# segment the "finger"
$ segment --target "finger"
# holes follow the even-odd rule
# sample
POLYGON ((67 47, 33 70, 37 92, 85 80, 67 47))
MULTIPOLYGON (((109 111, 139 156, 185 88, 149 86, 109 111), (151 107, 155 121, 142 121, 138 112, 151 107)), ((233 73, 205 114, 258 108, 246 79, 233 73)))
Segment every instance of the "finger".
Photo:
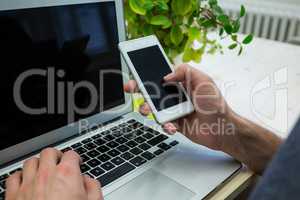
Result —
POLYGON ((84 182, 87 194, 88 194, 88 200, 103 200, 103 196, 100 183, 98 181, 87 176, 84 176, 84 182))
POLYGON ((149 105, 149 104, 146 103, 144 104, 141 106, 140 105, 139 111, 142 115, 146 116, 150 114, 152 111, 149 105))
POLYGON ((124 91, 128 93, 135 93, 139 91, 138 86, 136 82, 137 81, 131 80, 129 81, 128 82, 128 83, 124 85, 124 91))
POLYGON ((76 173, 81 174, 80 166, 81 160, 80 156, 74 151, 69 151, 65 153, 64 153, 61 160, 60 165, 66 165, 72 167, 72 171, 76 173))
POLYGON ((177 127, 172 123, 167 123, 163 125, 163 128, 168 134, 173 135, 177 132, 177 127))
POLYGON ((12 175, 6 180, 6 193, 5 195, 7 200, 15 200, 17 196, 19 189, 21 185, 22 179, 22 172, 18 171, 19 172, 16 172, 12 175))
POLYGON ((22 179, 23 183, 27 184, 31 184, 34 180, 37 173, 38 168, 39 164, 39 159, 34 157, 26 161, 25 162, 23 166, 23 170, 22 179))
POLYGON ((62 156, 62 152, 56 149, 52 148, 47 148, 41 152, 40 157, 39 168, 43 170, 43 169, 47 169, 47 170, 55 168, 59 162, 62 156))
POLYGON ((190 69, 190 67, 188 65, 184 64, 185 65, 180 65, 173 73, 169 74, 163 78, 167 82, 182 82, 186 81, 188 73, 189 73, 190 69))

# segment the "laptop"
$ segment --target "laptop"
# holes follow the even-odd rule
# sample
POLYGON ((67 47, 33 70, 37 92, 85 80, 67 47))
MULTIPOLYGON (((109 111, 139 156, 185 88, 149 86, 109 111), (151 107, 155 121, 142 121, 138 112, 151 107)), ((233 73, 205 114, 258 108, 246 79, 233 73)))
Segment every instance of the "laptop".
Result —
POLYGON ((27 159, 38 154, 44 147, 54 147, 63 151, 73 150, 80 154, 83 161, 81 168, 83 174, 87 174, 101 182, 105 199, 159 199, 202 199, 240 169, 241 165, 225 154, 213 151, 192 143, 179 133, 174 136, 167 136, 156 122, 133 112, 131 95, 124 93, 123 86, 130 78, 127 68, 118 51, 118 43, 126 39, 122 0, 59 0, 55 1, 43 0, 0 0, 0 47, 1 83, 0 168, 0 199, 4 199, 5 191, 5 179, 17 170, 22 170, 22 163, 27 159))

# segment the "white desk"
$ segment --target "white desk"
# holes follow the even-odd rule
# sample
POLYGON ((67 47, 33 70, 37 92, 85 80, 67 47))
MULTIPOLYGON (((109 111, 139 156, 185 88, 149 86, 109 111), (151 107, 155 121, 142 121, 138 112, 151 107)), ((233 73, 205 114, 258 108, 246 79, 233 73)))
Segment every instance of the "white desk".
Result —
MULTIPOLYGON (((262 39, 255 39, 253 43, 247 47, 243 55, 239 57, 233 52, 226 50, 224 55, 205 55, 201 64, 190 63, 194 66, 210 75, 220 87, 223 94, 232 108, 238 113, 265 127, 269 128, 282 137, 286 137, 300 114, 300 46, 295 46, 262 39), (268 84, 268 77, 270 77, 270 87, 265 88, 268 84), (284 130, 286 118, 287 120, 287 129, 284 130), (287 72, 287 76, 285 76, 284 72, 287 72), (254 89, 256 91, 253 96, 254 89)), ((235 193, 240 192, 254 175, 245 168, 239 174, 211 196, 210 199, 224 199, 235 193)), ((228 41, 222 41, 225 46, 229 45, 228 41)))

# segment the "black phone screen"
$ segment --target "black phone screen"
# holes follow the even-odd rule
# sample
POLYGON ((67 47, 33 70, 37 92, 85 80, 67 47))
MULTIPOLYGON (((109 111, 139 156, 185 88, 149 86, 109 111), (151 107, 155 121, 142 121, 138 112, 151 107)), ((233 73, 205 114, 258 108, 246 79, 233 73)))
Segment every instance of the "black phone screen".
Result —
POLYGON ((129 56, 139 76, 157 111, 159 111, 175 106, 179 104, 188 101, 183 91, 181 86, 177 83, 165 83, 163 78, 172 72, 169 65, 159 47, 156 45, 149 47, 129 52, 128 51, 128 56, 129 56))

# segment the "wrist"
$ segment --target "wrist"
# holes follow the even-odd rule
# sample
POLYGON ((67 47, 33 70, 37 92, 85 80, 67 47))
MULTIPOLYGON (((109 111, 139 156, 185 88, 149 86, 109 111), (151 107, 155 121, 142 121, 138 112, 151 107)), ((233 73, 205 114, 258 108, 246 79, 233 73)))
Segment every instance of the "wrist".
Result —
POLYGON ((220 150, 230 155, 234 156, 235 152, 242 150, 239 148, 241 147, 239 139, 241 134, 243 133, 242 129, 245 129, 246 125, 242 117, 231 110, 230 110, 226 116, 226 118, 225 119, 228 125, 229 123, 232 128, 232 130, 230 133, 226 134, 223 135, 221 148, 220 150))

